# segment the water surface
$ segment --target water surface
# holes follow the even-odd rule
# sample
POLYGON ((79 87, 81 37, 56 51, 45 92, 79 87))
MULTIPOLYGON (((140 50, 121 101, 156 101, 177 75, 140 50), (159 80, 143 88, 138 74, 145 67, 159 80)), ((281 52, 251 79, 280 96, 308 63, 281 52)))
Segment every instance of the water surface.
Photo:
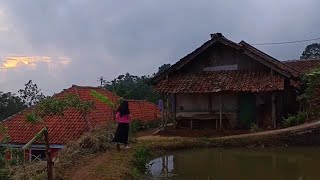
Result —
POLYGON ((165 179, 206 180, 320 180, 320 147, 306 147, 304 148, 287 148, 265 149, 247 149, 243 148, 229 149, 211 149, 197 150, 181 151, 166 155, 155 159, 150 162, 149 175, 151 175, 153 179, 165 179))

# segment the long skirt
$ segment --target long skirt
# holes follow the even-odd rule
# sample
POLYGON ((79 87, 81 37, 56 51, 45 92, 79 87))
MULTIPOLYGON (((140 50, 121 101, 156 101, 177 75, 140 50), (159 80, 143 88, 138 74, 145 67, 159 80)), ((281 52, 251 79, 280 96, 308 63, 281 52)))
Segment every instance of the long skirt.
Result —
POLYGON ((126 145, 127 143, 128 145, 128 138, 129 128, 129 124, 127 123, 119 123, 114 137, 112 141, 113 142, 122 143, 126 145))

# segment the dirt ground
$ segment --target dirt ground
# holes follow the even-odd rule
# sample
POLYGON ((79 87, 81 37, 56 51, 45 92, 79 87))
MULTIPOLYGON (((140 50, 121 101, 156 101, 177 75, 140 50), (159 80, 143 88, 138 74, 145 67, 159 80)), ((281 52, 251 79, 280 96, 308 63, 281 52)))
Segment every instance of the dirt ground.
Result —
POLYGON ((236 135, 250 133, 248 130, 231 130, 233 131, 223 130, 219 131, 211 129, 202 129, 204 130, 196 129, 187 129, 189 128, 183 129, 179 129, 169 128, 165 131, 158 132, 157 135, 164 136, 170 136, 189 137, 219 137, 223 136, 236 135))
POLYGON ((169 128, 165 131, 162 131, 155 133, 158 129, 158 128, 149 129, 144 131, 139 132, 134 135, 135 138, 137 138, 145 136, 162 136, 166 137, 170 136, 179 137, 220 137, 224 136, 237 135, 250 133, 250 131, 248 130, 230 130, 232 131, 227 130, 223 130, 219 131, 212 129, 192 129, 194 130, 187 128, 179 129, 175 129, 172 127, 167 127, 169 128))
POLYGON ((132 154, 132 149, 125 149, 127 150, 122 149, 120 152, 115 150, 107 151, 104 153, 82 159, 78 165, 71 167, 67 174, 65 174, 65 179, 72 180, 76 180, 103 179, 107 180, 112 179, 125 179, 125 174, 129 172, 129 162, 128 160, 132 154))
MULTIPOLYGON (((206 143, 210 142, 209 140, 218 140, 222 141, 230 139, 248 139, 250 144, 250 137, 263 137, 266 135, 279 135, 287 133, 293 133, 298 135, 296 136, 302 136, 298 133, 303 133, 308 135, 309 131, 320 128, 320 121, 316 122, 310 123, 298 126, 282 129, 246 134, 249 131, 234 131, 230 132, 226 131, 202 130, 180 129, 175 130, 171 127, 167 131, 158 133, 158 135, 152 135, 158 129, 152 129, 140 132, 135 135, 139 142, 151 142, 150 147, 161 144, 164 148, 166 146, 178 149, 180 144, 182 148, 188 148, 188 146, 196 144, 206 143), (209 137, 208 142, 202 142, 195 138, 186 138, 189 137, 205 137, 209 137), (216 137, 220 135, 220 139, 216 137)), ((129 161, 133 156, 133 151, 135 144, 131 149, 118 152, 115 150, 108 151, 102 154, 82 160, 82 164, 71 168, 66 179, 124 179, 126 178, 125 174, 131 171, 129 161)), ((254 138, 251 143, 257 143, 254 138)), ((244 145, 240 143, 236 146, 244 145)))

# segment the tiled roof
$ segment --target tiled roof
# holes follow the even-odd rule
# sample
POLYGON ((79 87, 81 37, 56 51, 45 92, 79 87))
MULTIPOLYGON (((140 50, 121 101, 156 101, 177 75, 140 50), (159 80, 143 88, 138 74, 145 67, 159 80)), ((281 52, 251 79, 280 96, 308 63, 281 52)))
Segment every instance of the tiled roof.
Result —
POLYGON ((193 60, 200 54, 204 52, 205 50, 214 45, 218 42, 231 47, 237 50, 241 49, 241 50, 245 54, 250 56, 254 59, 269 67, 277 72, 286 76, 290 78, 293 77, 293 78, 297 78, 299 74, 299 72, 287 65, 265 53, 252 46, 244 41, 239 42, 241 43, 236 43, 230 40, 225 37, 220 33, 215 33, 217 34, 212 34, 212 39, 211 39, 207 41, 202 45, 178 61, 169 68, 163 72, 154 76, 151 81, 151 84, 156 84, 163 79, 169 74, 179 69, 185 65, 189 62, 193 60))
POLYGON ((309 72, 316 68, 320 68, 320 59, 316 59, 318 60, 296 60, 284 61, 284 63, 293 68, 304 74, 309 72))
MULTIPOLYGON (((114 95, 110 92, 101 88, 73 86, 53 96, 60 97, 69 94, 76 94, 83 100, 93 100, 95 104, 95 109, 93 110, 85 117, 74 109, 68 109, 63 117, 56 116, 43 118, 49 130, 50 144, 64 144, 71 140, 74 140, 78 138, 92 127, 114 121, 113 120, 112 109, 94 98, 90 94, 92 89, 93 89, 105 95, 111 100, 115 102, 119 97, 114 95)), ((32 111, 32 107, 25 110, 7 119, 2 122, 5 127, 7 127, 10 138, 10 143, 17 144, 24 144, 31 140, 43 127, 39 124, 35 125, 27 122, 25 118, 26 114, 32 111)), ((144 121, 148 121, 157 119, 159 115, 159 110, 157 106, 149 102, 145 101, 129 100, 129 106, 133 119, 138 119, 144 121)))
POLYGON ((216 72, 207 72, 188 74, 182 74, 170 77, 168 80, 161 80, 155 87, 156 91, 160 93, 208 93, 224 91, 237 91, 254 92, 265 91, 284 90, 284 78, 281 76, 272 76, 268 73, 247 72, 237 71, 218 71, 216 72))

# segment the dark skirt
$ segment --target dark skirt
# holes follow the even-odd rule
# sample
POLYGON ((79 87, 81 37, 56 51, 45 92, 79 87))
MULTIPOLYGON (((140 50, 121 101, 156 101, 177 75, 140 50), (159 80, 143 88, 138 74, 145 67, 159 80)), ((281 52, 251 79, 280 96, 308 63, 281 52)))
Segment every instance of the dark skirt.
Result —
POLYGON ((127 123, 119 123, 114 137, 112 141, 113 142, 121 143, 126 144, 128 144, 128 138, 129 128, 129 124, 127 123))

